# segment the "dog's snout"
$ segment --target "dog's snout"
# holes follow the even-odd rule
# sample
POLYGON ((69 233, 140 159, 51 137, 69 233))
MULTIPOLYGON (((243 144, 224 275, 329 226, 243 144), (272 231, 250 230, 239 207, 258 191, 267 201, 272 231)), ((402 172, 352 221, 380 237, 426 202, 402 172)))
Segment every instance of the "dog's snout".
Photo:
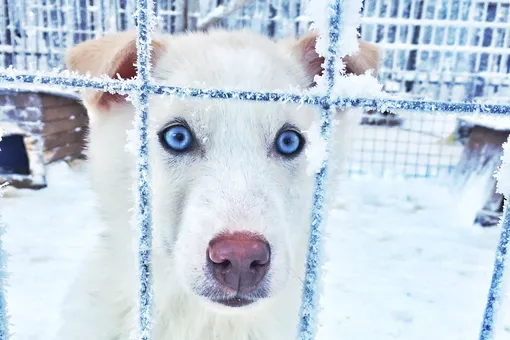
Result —
POLYGON ((270 247, 267 241, 255 235, 243 233, 232 233, 234 234, 223 235, 216 238, 211 241, 207 252, 207 258, 211 272, 216 280, 223 286, 239 292, 246 292, 256 289, 259 284, 268 272, 270 261, 270 247))

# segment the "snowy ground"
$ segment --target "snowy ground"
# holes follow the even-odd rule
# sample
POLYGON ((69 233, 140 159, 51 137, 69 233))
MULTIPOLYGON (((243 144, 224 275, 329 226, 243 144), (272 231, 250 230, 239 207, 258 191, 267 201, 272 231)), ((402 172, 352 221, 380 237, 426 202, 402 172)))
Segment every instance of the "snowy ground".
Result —
MULTIPOLYGON (((490 279, 494 253, 499 235, 497 228, 487 229, 472 226, 473 208, 479 201, 475 184, 461 199, 444 185, 425 180, 409 182, 393 180, 368 179, 343 183, 338 190, 339 199, 333 207, 328 228, 329 236, 326 246, 328 258, 319 339, 350 339, 463 340, 477 338, 490 279)), ((81 167, 70 167, 63 162, 50 167, 48 188, 40 191, 10 190, 0 201, 2 219, 9 225, 4 239, 5 248, 12 255, 9 261, 10 283, 7 299, 14 335, 11 339, 28 340, 48 340, 58 323, 57 311, 67 286, 77 271, 77 266, 86 256, 95 239, 97 227, 86 176, 81 167)), ((510 339, 510 302, 505 300, 506 311, 498 324, 497 339, 510 339)))

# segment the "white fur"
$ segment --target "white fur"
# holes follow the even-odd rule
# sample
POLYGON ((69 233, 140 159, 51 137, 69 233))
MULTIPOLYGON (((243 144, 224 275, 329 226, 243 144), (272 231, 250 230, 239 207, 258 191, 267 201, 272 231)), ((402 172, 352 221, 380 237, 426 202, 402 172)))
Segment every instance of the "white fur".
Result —
MULTIPOLYGON (((155 307, 154 340, 274 340, 293 339, 296 335, 307 244, 314 179, 306 170, 308 165, 305 152, 292 161, 282 159, 270 151, 276 132, 288 121, 306 132, 318 116, 318 109, 290 104, 151 96, 149 127, 153 217, 153 262, 155 307), (247 231, 263 234, 270 244, 272 253, 269 281, 271 296, 246 307, 234 308, 217 305, 193 292, 193 287, 206 287, 210 284, 203 275, 208 242, 221 231, 247 231), (169 154, 159 143, 156 133, 175 117, 185 118, 204 146, 203 153, 199 156, 169 154)), ((85 101, 91 120, 88 154, 91 180, 98 199, 97 204, 106 226, 100 244, 71 291, 63 312, 64 324, 56 339, 83 340, 114 340, 135 339, 138 326, 138 301, 137 228, 134 209, 136 174, 136 155, 125 146, 133 139, 133 120, 135 113, 132 104, 113 104, 107 113, 100 111, 93 102, 85 101)), ((291 88, 306 90, 309 80, 304 67, 286 42, 277 43, 248 31, 231 32, 215 31, 177 36, 160 36, 159 40, 166 48, 153 67, 153 78, 160 82, 183 86, 245 90, 287 90, 291 88)), ((344 157, 346 133, 359 121, 350 113, 337 113, 333 144, 333 163, 338 166, 344 157)), ((328 177, 335 177, 333 166, 328 177)))

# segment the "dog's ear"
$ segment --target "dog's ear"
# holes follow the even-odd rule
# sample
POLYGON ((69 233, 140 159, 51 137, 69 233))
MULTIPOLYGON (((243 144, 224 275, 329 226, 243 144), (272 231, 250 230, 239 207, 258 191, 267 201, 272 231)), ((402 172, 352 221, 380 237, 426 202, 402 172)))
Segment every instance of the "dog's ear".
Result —
MULTIPOLYGON (((136 76, 137 69, 136 65, 137 61, 137 57, 136 40, 137 36, 135 31, 128 31, 104 36, 98 39, 86 41, 75 46, 67 50, 65 58, 67 69, 84 75, 89 74, 95 77, 105 75, 111 78, 116 78, 119 76, 123 79, 130 79, 136 76)), ((120 94, 103 92, 96 90, 86 89, 84 96, 84 102, 102 111, 106 111, 115 103, 126 103, 125 96, 120 94)), ((151 60, 152 64, 165 50, 165 46, 157 40, 153 40, 152 45, 151 60)))
MULTIPOLYGON (((377 74, 380 60, 380 52, 377 46, 374 45, 363 40, 358 40, 359 44, 359 51, 352 55, 343 57, 343 60, 346 66, 346 74, 351 75, 359 75, 363 74, 368 70, 373 70, 375 75, 377 74)), ((301 38, 293 47, 293 52, 301 61, 304 65, 307 73, 310 78, 310 83, 313 87, 314 83, 313 79, 317 75, 322 75, 324 70, 322 65, 325 61, 324 57, 320 57, 316 51, 315 48, 318 35, 314 32, 310 32, 301 38)))

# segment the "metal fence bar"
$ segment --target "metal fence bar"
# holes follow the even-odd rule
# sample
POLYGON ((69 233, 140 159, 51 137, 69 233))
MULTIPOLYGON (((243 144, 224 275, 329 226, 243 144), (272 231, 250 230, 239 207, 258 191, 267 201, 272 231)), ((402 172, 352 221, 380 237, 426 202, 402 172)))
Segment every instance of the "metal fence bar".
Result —
POLYGON ((107 28, 106 21, 106 5, 104 0, 97 0, 101 3, 99 4, 100 12, 100 20, 101 34, 104 34, 106 31, 106 26, 107 28))
MULTIPOLYGON (((7 270, 6 265, 7 255, 3 249, 2 239, 5 231, 5 226, 0 218, 0 340, 7 340, 9 335, 8 332, 9 329, 8 324, 8 318, 6 301, 5 292, 5 286, 7 279, 7 270)), ((1 198, 3 188, 0 184, 0 196, 1 198)))
POLYGON ((501 224, 502 228, 500 239, 496 253, 493 273, 485 310, 479 340, 492 340, 494 331, 495 319, 498 305, 500 301, 503 279, 508 255, 510 236, 510 197, 506 197, 506 204, 504 216, 501 224))
POLYGON ((137 202, 138 210, 139 236, 139 261, 140 289, 139 294, 140 304, 139 308, 140 340, 150 340, 152 327, 153 303, 152 264, 152 226, 150 180, 148 140, 148 129, 150 68, 151 68, 150 60, 153 25, 153 0, 138 0, 137 19, 138 23, 137 54, 137 79, 140 83, 137 95, 138 99, 136 116, 138 132, 138 157, 137 161, 138 183, 138 198, 137 202))
MULTIPOLYGON (((365 31, 364 38, 384 48, 384 59, 379 74, 382 83, 387 85, 386 92, 406 92, 416 98, 426 96, 437 100, 483 98, 490 98, 494 93, 505 98, 510 90, 508 71, 510 60, 508 52, 510 32, 507 28, 509 0, 503 0, 496 3, 484 0, 442 0, 436 6, 433 1, 404 0, 400 1, 366 0, 367 10, 362 22, 365 31)), ((130 19, 135 6, 126 6, 127 0, 113 0, 108 7, 103 2, 77 0, 73 11, 59 11, 63 22, 80 21, 69 32, 81 41, 100 33, 104 28, 104 12, 113 7, 119 8, 117 20, 111 15, 111 28, 116 20, 118 30, 133 26, 130 19)), ((262 0, 252 0, 254 11, 240 9, 221 20, 228 27, 248 26, 251 21, 270 21, 273 32, 278 27, 299 27, 296 32, 303 32, 311 19, 302 13, 308 5, 306 0, 279 0, 265 1, 273 12, 268 18, 263 7, 258 5, 262 0), (286 3, 292 8, 299 6, 299 11, 286 11, 286 3)), ((28 55, 40 64, 40 69, 51 67, 48 63, 54 62, 61 66, 61 51, 53 51, 53 43, 29 36, 28 29, 16 41, 16 56, 28 55), (37 54, 28 51, 24 45, 28 39, 37 44, 42 40, 37 54)), ((181 23, 187 18, 188 23, 205 16, 217 6, 216 2, 200 8, 201 14, 189 7, 184 11, 181 0, 165 0, 158 3, 158 7, 166 9, 159 14, 169 22, 162 28, 167 32, 182 31, 184 27, 181 23)), ((42 20, 55 11, 46 5, 48 0, 34 0, 33 9, 38 19, 34 29, 36 35, 46 36, 57 29, 42 20)), ((14 7, 7 11, 17 26, 27 13, 14 7)), ((10 57, 14 42, 0 42, 2 57, 10 57)), ((265 24, 261 22, 257 30, 264 31, 265 24)), ((8 5, 17 0, 2 0, 8 5)), ((0 20, 1 29, 8 22, 0 20)), ((13 64, 20 66, 20 57, 13 64)), ((186 29, 194 29, 192 24, 186 29)), ((9 29, 4 27, 10 37, 9 29)))
MULTIPOLYGON (((510 104, 493 104, 482 102, 458 102, 436 101, 409 99, 377 98, 353 98, 341 97, 333 100, 333 104, 338 107, 359 107, 376 108, 383 111, 389 109, 398 109, 410 111, 430 113, 453 113, 461 115, 468 115, 477 114, 510 116, 510 104)), ((321 105, 327 101, 326 97, 320 96, 275 92, 233 91, 214 89, 202 89, 163 85, 150 84, 146 86, 152 94, 171 95, 186 97, 198 97, 218 99, 231 99, 294 103, 303 104, 321 105)), ((121 81, 112 79, 92 78, 75 76, 51 75, 35 75, 28 73, 20 73, 0 68, 0 83, 12 84, 8 86, 15 87, 13 84, 38 84, 77 88, 92 88, 125 94, 136 92, 138 88, 136 82, 125 80, 121 81)))
MULTIPOLYGON (((326 156, 320 170, 316 175, 316 184, 311 215, 310 231, 304 282, 303 287, 298 338, 300 340, 311 340, 315 338, 316 328, 317 306, 319 298, 321 253, 322 247, 322 239, 325 210, 325 186, 328 170, 328 160, 326 156)), ((342 25, 344 18, 344 0, 335 0, 328 5, 328 48, 326 58, 326 65, 324 73, 327 81, 326 97, 322 104, 321 125, 321 134, 326 144, 326 155, 329 154, 329 139, 332 128, 332 116, 336 109, 333 96, 333 89, 337 79, 339 47, 343 37, 342 25)))

